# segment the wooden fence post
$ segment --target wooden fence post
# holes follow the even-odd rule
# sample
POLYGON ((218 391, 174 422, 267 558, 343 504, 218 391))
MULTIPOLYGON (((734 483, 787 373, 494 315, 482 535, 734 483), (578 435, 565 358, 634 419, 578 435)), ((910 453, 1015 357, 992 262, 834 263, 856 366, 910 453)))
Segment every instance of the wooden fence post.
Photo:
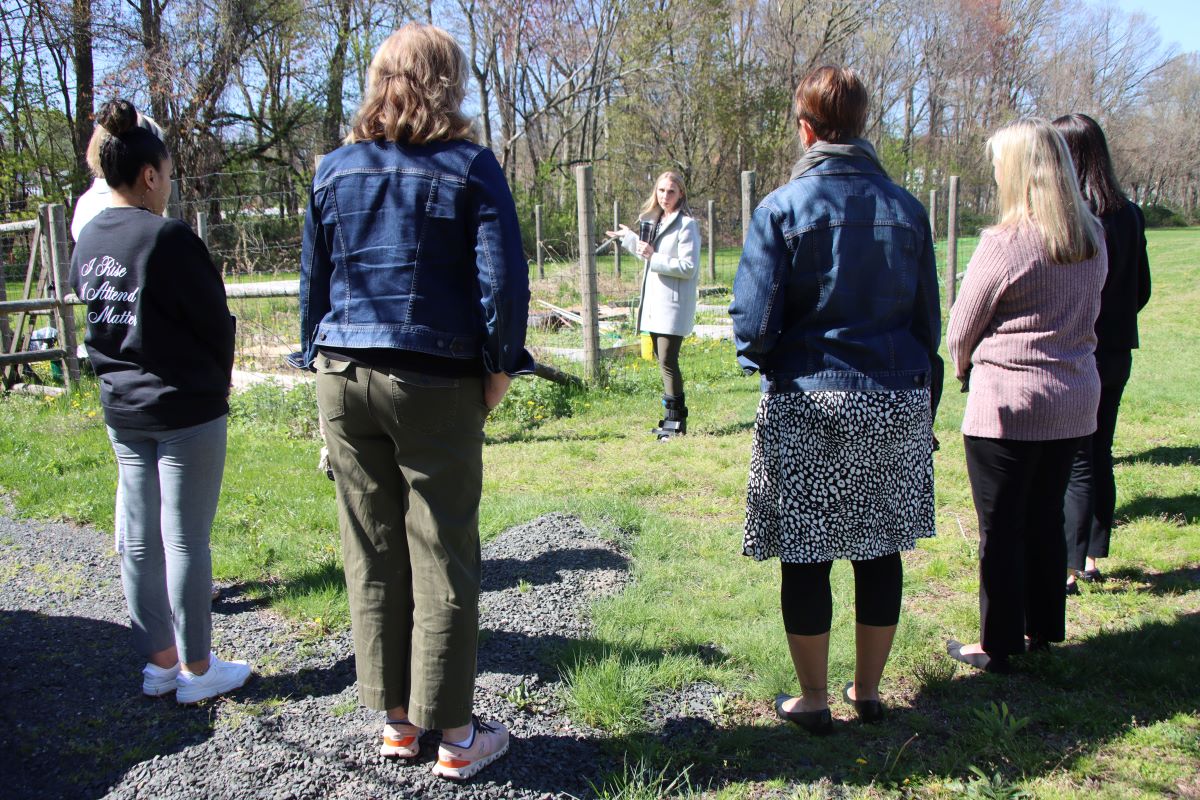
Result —
POLYGON ((178 179, 173 179, 171 183, 171 191, 168 203, 167 216, 176 219, 184 219, 183 211, 180 187, 180 183, 178 179))
POLYGON ((595 224, 593 174, 591 165, 578 165, 576 169, 579 254, 581 271, 580 280, 583 325, 585 369, 589 380, 596 381, 600 376, 596 265, 595 254, 595 224))
POLYGON ((196 213, 196 231, 197 235, 208 248, 209 242, 208 214, 202 211, 196 213))
POLYGON ((53 204, 49 208, 51 252, 54 284, 54 298, 58 301, 57 314, 59 326, 59 339, 66 354, 64 361, 64 384, 69 393, 80 378, 73 307, 65 301, 72 292, 69 282, 70 270, 70 250, 65 212, 65 207, 61 204, 53 204))
POLYGON ((542 206, 538 203, 534 208, 536 262, 538 278, 541 279, 545 278, 544 261, 543 236, 542 225, 542 206))
POLYGON ((929 218, 931 230, 931 237, 933 241, 937 241, 937 189, 931 189, 929 193, 929 218))
MULTIPOLYGON (((622 248, 620 240, 618 239, 613 242, 613 247, 615 266, 615 274, 619 279, 622 274, 621 264, 622 254, 622 248)), ((619 229, 620 223, 620 205, 619 200, 613 200, 613 230, 619 229)))
POLYGON ((708 199, 707 204, 708 251, 708 261, 709 277, 711 282, 717 281, 716 264, 716 245, 717 233, 715 215, 715 201, 708 199))
POLYGON ((957 243, 958 235, 958 200, 959 176, 950 176, 947 210, 947 255, 946 280, 947 309, 951 308, 956 298, 958 263, 957 243))
POLYGON ((754 206, 755 185, 756 173, 752 171, 742 171, 741 176, 741 200, 743 244, 748 236, 751 217, 754 206))

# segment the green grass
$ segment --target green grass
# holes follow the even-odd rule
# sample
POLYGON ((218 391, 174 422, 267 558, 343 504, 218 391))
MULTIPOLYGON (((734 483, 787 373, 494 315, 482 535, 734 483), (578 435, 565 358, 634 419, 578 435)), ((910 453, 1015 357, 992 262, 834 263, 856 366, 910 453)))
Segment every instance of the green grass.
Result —
MULTIPOLYGON (((1068 643, 1008 679, 958 670, 942 651, 946 636, 972 641, 978 631, 976 527, 958 431, 966 396, 948 391, 935 426, 943 447, 936 457, 938 535, 905 557, 905 610, 882 689, 894 713, 878 728, 840 724, 836 736, 818 740, 777 724, 770 710, 775 692, 797 690, 778 613, 778 567, 739 556, 751 430, 759 394, 756 380, 740 376, 729 343, 688 341, 683 351, 693 435, 660 447, 647 434, 659 415, 657 368, 633 357, 608 363, 602 383, 585 393, 522 378, 489 422, 481 529, 485 539, 546 512, 567 511, 631 548, 634 581, 622 594, 596 604, 594 638, 551 654, 570 687, 564 700, 572 716, 600 727, 624 771, 594 777, 597 793, 612 798, 694 793, 712 797, 991 797, 1030 793, 1037 798, 1197 796, 1200 789, 1200 502, 1200 349, 1200 229, 1150 232, 1155 297, 1141 317, 1142 343, 1123 405, 1116 443, 1119 518, 1105 584, 1088 587, 1068 608, 1068 643), (666 748, 644 713, 650 698, 698 679, 716 683, 725 694, 715 727, 666 748)), ((280 612, 304 622, 315 637, 347 624, 331 483, 316 471, 311 388, 284 393, 266 388, 236 399, 224 489, 213 540, 218 579, 243 582, 280 612)), ((0 487, 22 516, 74 518, 110 530, 115 472, 93 390, 49 402, 14 396, 0 401, 0 487)), ((835 616, 830 661, 831 689, 853 677, 853 593, 848 564, 834 566, 835 616)), ((573 292, 573 264, 549 269, 536 294, 559 304, 573 292)), ((611 300, 637 290, 630 258, 624 276, 606 289, 611 300)), ((960 271, 975 242, 960 243, 960 271)), ((836 701, 834 715, 847 720, 850 710, 836 701)))

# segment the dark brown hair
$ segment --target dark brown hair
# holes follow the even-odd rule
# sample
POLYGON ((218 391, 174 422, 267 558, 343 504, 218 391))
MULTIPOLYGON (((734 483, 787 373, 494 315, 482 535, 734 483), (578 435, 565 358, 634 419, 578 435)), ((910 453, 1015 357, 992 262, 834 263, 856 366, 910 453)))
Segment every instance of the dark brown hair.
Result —
POLYGON ((1111 158, 1105 135, 1099 124, 1092 117, 1079 113, 1058 117, 1052 124, 1064 138, 1074 166, 1082 194, 1092 211, 1099 216, 1118 210, 1128 201, 1115 175, 1111 158))
POLYGON ((869 105, 869 98, 866 88, 856 73, 851 68, 828 66, 817 67, 800 81, 794 96, 794 108, 797 125, 803 120, 809 123, 820 140, 832 143, 843 142, 848 139, 860 137, 865 129, 869 105))
POLYGON ((100 145, 100 163, 106 182, 110 187, 133 186, 143 166, 150 165, 159 168, 170 155, 163 141, 146 129, 138 126, 138 112, 130 101, 117 98, 103 104, 97 115, 97 123, 110 134, 100 145))

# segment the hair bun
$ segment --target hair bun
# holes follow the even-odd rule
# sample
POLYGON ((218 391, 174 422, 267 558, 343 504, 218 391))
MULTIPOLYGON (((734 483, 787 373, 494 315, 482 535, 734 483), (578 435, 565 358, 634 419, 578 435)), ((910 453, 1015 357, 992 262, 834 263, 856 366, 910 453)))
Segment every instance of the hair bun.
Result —
POLYGON ((133 128, 137 123, 137 111, 133 104, 126 100, 117 98, 105 103, 97 114, 97 122, 113 136, 119 136, 133 128))

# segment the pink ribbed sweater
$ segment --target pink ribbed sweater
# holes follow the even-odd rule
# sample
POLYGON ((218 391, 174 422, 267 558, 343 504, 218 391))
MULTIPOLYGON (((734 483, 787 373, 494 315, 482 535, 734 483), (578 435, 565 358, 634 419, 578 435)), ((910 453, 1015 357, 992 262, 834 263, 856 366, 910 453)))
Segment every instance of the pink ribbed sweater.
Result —
POLYGON ((1031 226, 986 229, 970 262, 948 324, 947 345, 960 380, 971 365, 969 392, 962 433, 980 437, 1034 441, 1072 438, 1095 432, 1100 386, 1094 355, 1096 340, 1094 328, 1107 269, 1107 255, 1104 248, 1092 259, 1072 264, 1053 264, 1037 231, 1031 226))

